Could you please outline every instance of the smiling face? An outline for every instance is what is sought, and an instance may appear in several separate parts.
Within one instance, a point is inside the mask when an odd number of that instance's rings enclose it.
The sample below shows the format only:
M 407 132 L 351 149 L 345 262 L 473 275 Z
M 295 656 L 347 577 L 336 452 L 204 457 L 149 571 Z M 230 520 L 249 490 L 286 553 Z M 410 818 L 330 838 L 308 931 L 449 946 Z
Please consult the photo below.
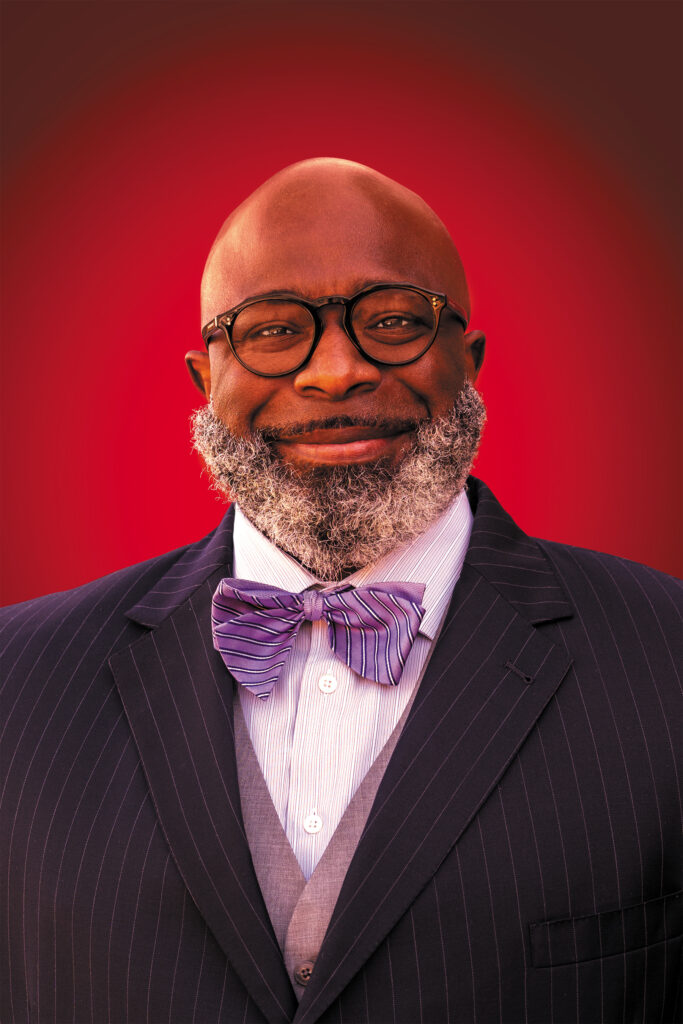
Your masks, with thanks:
M 345 161 L 318 160 L 290 167 L 267 182 L 228 219 L 209 256 L 202 284 L 202 323 L 249 299 L 273 292 L 289 292 L 310 301 L 332 295 L 350 296 L 369 285 L 403 282 L 441 293 L 468 311 L 467 287 L 459 257 L 442 223 L 417 196 L 373 171 Z M 376 462 L 380 458 L 397 464 L 410 446 L 418 423 L 448 414 L 466 379 L 475 380 L 483 354 L 483 334 L 465 331 L 455 315 L 445 308 L 435 342 L 419 360 L 406 366 L 377 365 L 367 360 L 344 332 L 341 307 L 329 305 L 319 311 L 324 330 L 310 361 L 299 370 L 279 378 L 261 378 L 240 365 L 221 333 L 209 344 L 209 356 L 196 351 L 187 355 L 193 377 L 211 397 L 214 411 L 233 435 L 244 438 L 265 430 L 282 461 L 302 471 L 315 466 Z

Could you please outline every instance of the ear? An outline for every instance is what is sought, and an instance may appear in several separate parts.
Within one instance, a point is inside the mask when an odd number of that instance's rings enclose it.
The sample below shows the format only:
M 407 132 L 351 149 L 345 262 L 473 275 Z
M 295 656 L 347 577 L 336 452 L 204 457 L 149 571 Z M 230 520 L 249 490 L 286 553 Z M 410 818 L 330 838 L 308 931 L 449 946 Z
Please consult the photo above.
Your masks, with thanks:
M 208 352 L 204 350 L 191 350 L 185 356 L 185 362 L 192 381 L 199 391 L 208 399 L 210 399 L 211 393 L 211 382 L 210 361 Z
M 479 330 L 476 330 L 465 333 L 464 338 L 466 353 L 473 366 L 473 373 L 472 380 L 476 380 L 484 360 L 485 346 L 486 341 L 484 333 Z

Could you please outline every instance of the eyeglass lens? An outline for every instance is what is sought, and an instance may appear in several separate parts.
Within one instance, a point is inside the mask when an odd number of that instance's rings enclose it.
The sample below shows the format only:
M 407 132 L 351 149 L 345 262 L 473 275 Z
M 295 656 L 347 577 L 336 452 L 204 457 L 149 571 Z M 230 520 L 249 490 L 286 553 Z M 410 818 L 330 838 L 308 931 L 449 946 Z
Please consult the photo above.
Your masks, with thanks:
M 436 316 L 430 301 L 419 293 L 407 289 L 396 288 L 380 290 L 363 295 L 353 304 L 350 320 L 351 331 L 364 353 L 372 359 L 385 363 L 403 363 L 418 357 L 430 344 L 435 333 Z M 316 325 L 312 312 L 295 300 L 267 299 L 255 302 L 244 308 L 233 321 L 231 336 L 235 351 L 244 364 L 254 370 L 272 374 L 285 373 L 296 368 L 306 359 L 315 338 Z

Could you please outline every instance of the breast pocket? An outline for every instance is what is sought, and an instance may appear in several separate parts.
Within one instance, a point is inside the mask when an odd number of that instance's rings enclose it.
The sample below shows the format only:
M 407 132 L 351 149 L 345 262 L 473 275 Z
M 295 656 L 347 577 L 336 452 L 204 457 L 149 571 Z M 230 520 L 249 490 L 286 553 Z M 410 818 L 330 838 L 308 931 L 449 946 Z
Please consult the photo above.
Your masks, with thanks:
M 551 967 L 621 954 L 680 936 L 683 929 L 683 891 L 634 905 L 585 916 L 532 923 L 530 929 L 532 960 L 535 967 Z

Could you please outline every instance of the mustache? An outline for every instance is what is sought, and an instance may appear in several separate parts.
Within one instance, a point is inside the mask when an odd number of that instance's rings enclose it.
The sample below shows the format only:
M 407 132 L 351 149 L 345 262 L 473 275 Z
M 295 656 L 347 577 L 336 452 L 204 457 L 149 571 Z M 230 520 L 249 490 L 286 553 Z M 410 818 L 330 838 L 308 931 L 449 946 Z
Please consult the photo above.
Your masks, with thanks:
M 253 431 L 254 435 L 259 437 L 267 443 L 276 442 L 285 438 L 289 439 L 318 430 L 325 430 L 355 427 L 376 429 L 380 428 L 390 434 L 404 433 L 417 430 L 421 425 L 428 421 L 427 417 L 419 419 L 412 418 L 408 419 L 390 418 L 378 416 L 372 417 L 355 417 L 344 415 L 289 424 L 285 427 L 274 426 L 266 426 Z

